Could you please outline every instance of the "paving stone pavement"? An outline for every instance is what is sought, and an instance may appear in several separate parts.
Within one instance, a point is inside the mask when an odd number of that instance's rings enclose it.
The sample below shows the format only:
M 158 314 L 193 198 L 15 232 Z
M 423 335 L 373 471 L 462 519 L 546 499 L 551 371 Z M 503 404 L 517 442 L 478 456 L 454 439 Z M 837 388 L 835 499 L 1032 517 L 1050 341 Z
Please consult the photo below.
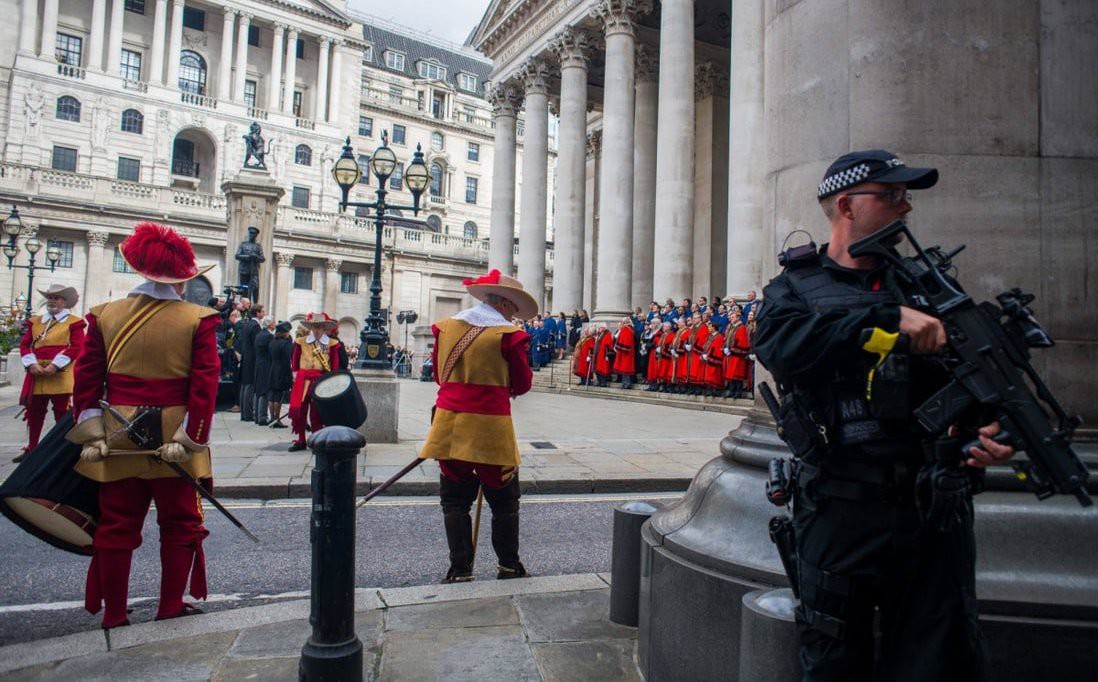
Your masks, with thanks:
M 560 393 L 531 393 L 513 401 L 514 422 L 523 462 L 520 478 L 526 492 L 562 493 L 684 490 L 700 466 L 719 454 L 719 441 L 743 419 L 739 415 Z M 307 451 L 288 453 L 289 429 L 275 430 L 240 421 L 238 413 L 219 412 L 215 415 L 212 437 L 215 481 L 219 496 L 270 499 L 309 496 L 313 456 Z M 382 482 L 415 458 L 426 436 L 436 387 L 433 383 L 401 380 L 398 444 L 369 444 L 359 456 L 358 483 L 361 493 Z M 25 442 L 25 423 L 18 418 L 18 386 L 0 387 L 0 482 L 16 467 L 10 462 Z M 434 461 L 426 460 L 391 489 L 394 494 L 428 494 L 437 490 L 438 470 Z
M 642 679 L 635 664 L 636 629 L 609 622 L 609 577 L 590 574 L 451 585 L 356 591 L 355 631 L 363 646 L 363 680 L 387 682 L 433 680 L 492 682 L 596 680 L 600 682 L 635 682 Z M 113 630 L 109 639 L 99 631 L 0 648 L 0 675 L 6 680 L 215 680 L 297 681 L 300 650 L 313 631 L 307 618 L 308 602 L 300 601 L 139 625 Z

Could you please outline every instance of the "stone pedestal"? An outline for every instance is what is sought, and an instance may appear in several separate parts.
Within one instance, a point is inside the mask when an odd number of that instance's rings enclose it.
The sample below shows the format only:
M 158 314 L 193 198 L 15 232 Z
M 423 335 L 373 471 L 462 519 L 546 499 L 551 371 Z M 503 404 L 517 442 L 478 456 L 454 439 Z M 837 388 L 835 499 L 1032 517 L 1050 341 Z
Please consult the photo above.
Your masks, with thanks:
M 17 347 L 9 351 L 7 358 L 6 374 L 5 378 L 11 385 L 22 385 L 25 369 L 22 363 L 21 354 Z
M 268 171 L 252 169 L 241 169 L 233 179 L 221 184 L 227 199 L 226 259 L 222 287 L 239 284 L 239 265 L 235 258 L 237 247 L 248 238 L 248 227 L 253 226 L 260 230 L 256 241 L 261 245 L 266 261 L 260 265 L 259 282 L 259 301 L 270 306 L 273 302 L 272 295 L 274 291 L 274 269 L 273 236 L 276 220 L 278 204 L 285 191 L 271 176 Z
M 357 385 L 366 403 L 368 415 L 364 424 L 357 429 L 366 439 L 366 443 L 398 443 L 399 387 L 399 383 L 390 370 L 361 370 L 357 369 L 352 371 Z

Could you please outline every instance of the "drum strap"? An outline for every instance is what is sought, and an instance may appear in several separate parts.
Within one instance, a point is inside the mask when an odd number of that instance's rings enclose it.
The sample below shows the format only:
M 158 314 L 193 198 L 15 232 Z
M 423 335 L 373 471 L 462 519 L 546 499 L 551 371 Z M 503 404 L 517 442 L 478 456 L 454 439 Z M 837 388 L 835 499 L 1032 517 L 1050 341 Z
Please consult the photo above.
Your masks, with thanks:
M 51 319 L 47 321 L 42 332 L 33 340 L 31 345 L 32 349 L 37 348 L 38 343 L 43 340 L 49 331 L 53 324 L 55 320 L 51 316 Z
M 168 306 L 173 300 L 152 299 L 143 305 L 112 339 L 107 355 L 107 374 L 116 361 L 121 350 L 137 331 L 156 314 Z
M 474 326 L 467 330 L 458 341 L 449 354 L 444 365 L 443 370 L 440 374 L 440 384 L 444 384 L 448 381 L 451 374 L 458 361 L 467 349 L 471 346 L 473 342 L 486 328 L 482 326 Z

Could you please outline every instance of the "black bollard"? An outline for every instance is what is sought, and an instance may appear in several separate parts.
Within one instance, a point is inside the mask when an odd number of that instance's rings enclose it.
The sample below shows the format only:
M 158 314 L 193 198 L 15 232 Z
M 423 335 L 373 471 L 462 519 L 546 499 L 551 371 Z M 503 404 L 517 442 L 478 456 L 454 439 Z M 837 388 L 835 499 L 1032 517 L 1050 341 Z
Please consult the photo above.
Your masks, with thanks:
M 312 479 L 313 502 L 310 530 L 312 551 L 311 602 L 310 622 L 313 631 L 303 648 L 299 666 L 299 680 L 313 682 L 343 680 L 362 681 L 362 645 L 354 629 L 355 530 L 355 506 L 356 458 L 366 439 L 355 430 L 344 426 L 333 426 L 322 429 L 310 438 L 309 443 L 316 458 Z
M 742 597 L 740 639 L 739 680 L 758 682 L 796 682 L 803 678 L 799 658 L 800 642 L 795 621 L 794 612 L 798 602 L 788 588 L 751 591 Z
M 614 509 L 614 523 L 612 547 L 610 606 L 609 618 L 612 622 L 633 627 L 637 627 L 638 621 L 641 549 L 641 526 L 660 507 L 644 501 L 636 501 L 623 504 Z

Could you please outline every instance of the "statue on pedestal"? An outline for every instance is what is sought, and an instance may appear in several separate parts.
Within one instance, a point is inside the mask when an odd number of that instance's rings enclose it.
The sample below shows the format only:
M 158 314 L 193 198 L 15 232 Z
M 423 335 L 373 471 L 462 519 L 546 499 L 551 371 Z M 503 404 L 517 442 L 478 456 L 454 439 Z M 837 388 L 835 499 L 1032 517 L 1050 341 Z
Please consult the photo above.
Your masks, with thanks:
M 239 286 L 247 291 L 247 296 L 254 302 L 258 300 L 259 274 L 260 264 L 266 260 L 262 248 L 256 241 L 260 230 L 254 226 L 248 226 L 248 240 L 240 243 L 235 257 L 239 264 Z
M 265 157 L 268 151 L 266 147 L 264 139 L 261 134 L 261 128 L 258 122 L 253 122 L 250 127 L 248 134 L 243 136 L 245 143 L 245 155 L 243 165 L 244 168 L 267 170 L 265 162 Z M 252 160 L 251 164 L 248 160 Z

